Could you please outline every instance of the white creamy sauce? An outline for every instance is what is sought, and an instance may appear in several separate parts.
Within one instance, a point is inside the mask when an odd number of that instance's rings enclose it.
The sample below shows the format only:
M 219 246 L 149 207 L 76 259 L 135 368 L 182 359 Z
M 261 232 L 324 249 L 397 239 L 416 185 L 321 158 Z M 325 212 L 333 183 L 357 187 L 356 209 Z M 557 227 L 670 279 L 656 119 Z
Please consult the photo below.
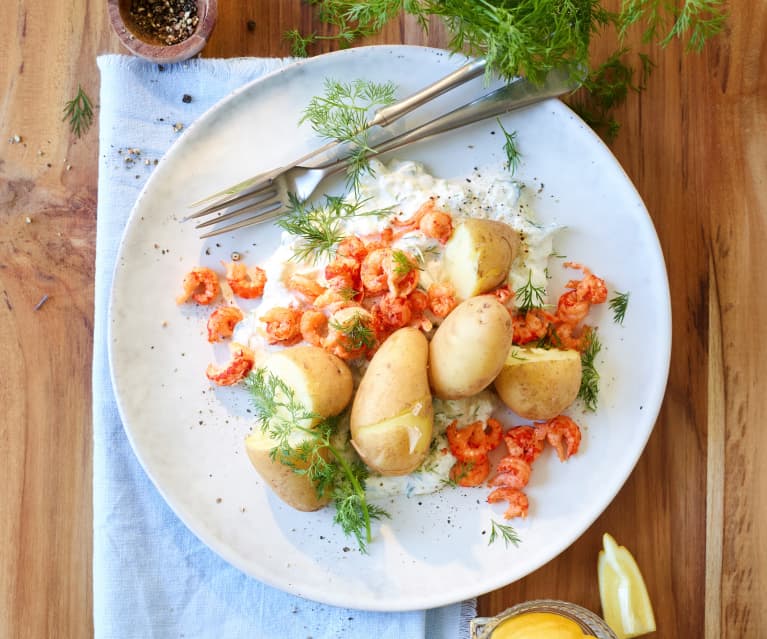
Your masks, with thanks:
M 436 196 L 436 207 L 452 215 L 454 227 L 461 218 L 483 218 L 504 222 L 521 234 L 523 248 L 511 267 L 507 283 L 513 292 L 531 280 L 536 287 L 546 288 L 548 260 L 552 253 L 553 236 L 558 227 L 543 227 L 538 224 L 526 199 L 521 197 L 521 185 L 505 172 L 477 169 L 471 175 L 454 179 L 442 179 L 429 175 L 421 164 L 410 161 L 395 161 L 387 165 L 374 160 L 371 164 L 372 174 L 364 176 L 358 197 L 363 203 L 360 213 L 388 209 L 389 215 L 357 215 L 343 220 L 346 235 L 373 236 L 382 232 L 394 218 L 408 221 L 430 197 Z M 444 486 L 455 458 L 449 453 L 445 430 L 454 419 L 459 427 L 489 418 L 500 403 L 491 391 L 484 391 L 474 397 L 451 401 L 434 400 L 435 423 L 433 440 L 429 455 L 417 472 L 401 477 L 370 476 L 366 484 L 369 499 L 379 499 L 401 494 L 411 496 L 435 492 Z M 315 263 L 298 263 L 292 259 L 298 239 L 284 232 L 280 246 L 261 266 L 268 275 L 261 304 L 247 315 L 235 328 L 233 340 L 250 346 L 257 353 L 280 349 L 267 344 L 261 316 L 270 308 L 294 304 L 298 298 L 283 284 L 292 273 L 320 273 L 318 281 L 323 284 L 323 274 L 327 259 L 320 259 Z M 441 264 L 442 244 L 415 231 L 396 239 L 391 246 L 417 255 L 422 267 L 419 278 L 420 287 L 426 289 L 434 282 L 446 281 Z M 351 369 L 358 381 L 367 365 L 363 365 Z

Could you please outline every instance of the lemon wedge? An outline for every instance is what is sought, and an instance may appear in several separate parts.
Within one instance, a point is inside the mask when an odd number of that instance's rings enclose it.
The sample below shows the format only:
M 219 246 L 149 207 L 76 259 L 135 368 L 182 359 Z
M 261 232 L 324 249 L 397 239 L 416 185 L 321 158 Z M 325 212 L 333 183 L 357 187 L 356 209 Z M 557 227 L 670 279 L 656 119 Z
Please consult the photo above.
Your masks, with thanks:
M 603 536 L 603 548 L 598 555 L 598 578 L 603 617 L 606 622 L 613 630 L 619 639 L 628 639 L 646 634 L 657 630 L 652 607 L 643 577 L 633 556 L 625 547 L 619 546 L 612 536 L 606 533 Z

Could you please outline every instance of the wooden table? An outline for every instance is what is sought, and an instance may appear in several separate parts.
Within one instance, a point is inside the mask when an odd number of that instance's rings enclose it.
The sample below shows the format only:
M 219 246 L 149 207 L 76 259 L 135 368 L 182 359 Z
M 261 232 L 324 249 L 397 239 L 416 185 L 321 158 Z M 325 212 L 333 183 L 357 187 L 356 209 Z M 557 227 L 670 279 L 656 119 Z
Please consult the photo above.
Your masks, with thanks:
M 607 530 L 634 552 L 643 570 L 655 606 L 660 638 L 767 637 L 767 466 L 760 457 L 767 454 L 767 401 L 764 329 L 767 303 L 760 267 L 767 245 L 767 3 L 735 3 L 727 31 L 700 55 L 684 56 L 677 45 L 650 51 L 658 64 L 645 93 L 631 96 L 617 116 L 623 125 L 613 150 L 642 194 L 657 228 L 667 263 L 672 295 L 674 341 L 668 390 L 660 418 L 637 468 L 611 506 L 585 534 L 556 560 L 519 582 L 480 598 L 479 612 L 491 615 L 518 601 L 538 597 L 562 598 L 599 610 L 595 563 L 602 533 Z M 91 634 L 91 403 L 90 380 L 98 144 L 97 125 L 78 141 L 62 121 L 62 107 L 81 84 L 92 98 L 99 94 L 96 54 L 122 51 L 108 25 L 105 0 L 5 0 L 0 7 L 5 36 L 0 42 L 0 362 L 0 637 L 85 637 Z M 221 1 L 219 22 L 204 56 L 283 56 L 289 53 L 281 34 L 290 27 L 311 28 L 311 8 L 298 0 Z M 445 33 L 437 26 L 427 39 L 411 20 L 391 24 L 375 42 L 446 45 Z M 604 56 L 613 43 L 598 42 L 594 54 Z

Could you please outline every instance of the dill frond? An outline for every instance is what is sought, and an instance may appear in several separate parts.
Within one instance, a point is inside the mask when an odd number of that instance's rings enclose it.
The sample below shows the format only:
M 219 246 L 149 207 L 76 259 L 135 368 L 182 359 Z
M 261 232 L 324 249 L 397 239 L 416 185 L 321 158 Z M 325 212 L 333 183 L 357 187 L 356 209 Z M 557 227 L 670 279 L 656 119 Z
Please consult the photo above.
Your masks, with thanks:
M 348 339 L 350 350 L 354 351 L 363 348 L 371 349 L 375 346 L 376 339 L 374 330 L 367 324 L 360 313 L 356 313 L 347 320 L 343 322 L 330 321 L 329 326 L 342 334 Z
M 418 270 L 422 270 L 416 258 L 411 257 L 408 253 L 400 249 L 397 249 L 392 252 L 392 258 L 394 262 L 394 273 L 400 277 L 406 277 L 411 271 Z
M 630 294 L 629 292 L 621 293 L 617 291 L 613 298 L 610 299 L 608 303 L 609 308 L 613 311 L 613 318 L 616 323 L 622 325 L 624 320 L 629 300 Z
M 376 83 L 361 79 L 346 83 L 326 78 L 323 96 L 313 96 L 298 123 L 309 122 L 313 130 L 323 138 L 348 144 L 350 154 L 347 160 L 347 184 L 355 193 L 359 192 L 361 176 L 372 172 L 367 154 L 372 151 L 368 143 L 367 121 L 372 110 L 392 104 L 395 100 L 395 85 L 391 83 Z
M 488 541 L 489 546 L 499 539 L 503 539 L 506 547 L 510 544 L 517 546 L 522 542 L 516 531 L 512 526 L 499 523 L 492 519 L 491 520 L 491 529 Z
M 93 121 L 93 111 L 91 101 L 80 84 L 78 90 L 76 96 L 65 104 L 64 109 L 64 120 L 69 119 L 70 130 L 78 139 L 89 129 Z
M 325 195 L 323 204 L 309 204 L 300 200 L 294 193 L 289 193 L 288 213 L 277 220 L 276 224 L 299 240 L 298 244 L 294 250 L 294 260 L 314 263 L 322 256 L 332 256 L 336 246 L 345 236 L 343 229 L 343 220 L 350 217 L 371 215 L 378 216 L 386 214 L 384 210 L 363 211 L 361 210 L 366 201 L 350 201 L 338 196 Z
M 346 534 L 355 538 L 361 552 L 366 552 L 368 543 L 372 540 L 371 520 L 389 517 L 385 510 L 367 503 L 365 489 L 365 481 L 368 475 L 366 467 L 361 462 L 349 462 L 331 442 L 339 424 L 337 419 L 323 419 L 307 410 L 296 398 L 292 389 L 281 379 L 261 368 L 250 373 L 246 380 L 246 385 L 250 391 L 256 416 L 257 426 L 275 440 L 275 446 L 270 452 L 271 457 L 299 474 L 306 475 L 314 485 L 318 496 L 331 495 L 336 509 L 334 520 Z M 298 430 L 306 436 L 298 445 L 291 444 L 292 436 Z M 319 423 L 311 427 L 306 424 L 318 419 Z M 330 452 L 331 460 L 322 453 L 326 450 Z
M 542 308 L 545 302 L 546 291 L 544 286 L 532 284 L 532 270 L 528 270 L 528 279 L 526 283 L 515 291 L 515 298 L 518 303 L 518 312 L 523 313 L 536 308 Z
M 586 348 L 581 352 L 582 374 L 581 384 L 579 389 L 578 396 L 584 403 L 586 409 L 593 412 L 597 407 L 599 390 L 600 376 L 596 368 L 596 358 L 602 347 L 601 342 L 599 341 L 596 329 L 588 328 L 584 336 L 586 343 Z
M 507 158 L 506 167 L 513 176 L 519 166 L 521 159 L 521 154 L 517 145 L 517 131 L 508 132 L 504 127 L 499 117 L 497 121 L 501 129 L 505 139 L 503 148 Z

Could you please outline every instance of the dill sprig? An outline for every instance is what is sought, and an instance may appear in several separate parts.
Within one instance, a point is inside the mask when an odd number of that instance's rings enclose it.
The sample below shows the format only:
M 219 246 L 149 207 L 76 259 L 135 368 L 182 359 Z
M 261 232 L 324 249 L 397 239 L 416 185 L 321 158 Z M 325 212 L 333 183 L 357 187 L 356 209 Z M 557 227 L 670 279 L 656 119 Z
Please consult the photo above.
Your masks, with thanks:
M 600 376 L 596 368 L 596 358 L 602 347 L 601 342 L 599 341 L 596 329 L 588 327 L 585 331 L 583 337 L 585 341 L 586 345 L 584 349 L 581 353 L 582 375 L 581 384 L 579 389 L 578 396 L 584 403 L 586 408 L 592 412 L 596 410 L 599 391 Z
M 501 129 L 505 139 L 503 148 L 507 158 L 506 167 L 512 175 L 515 173 L 519 166 L 521 155 L 517 145 L 517 131 L 508 132 L 504 127 L 500 119 L 498 117 L 497 121 Z
M 666 46 L 675 39 L 683 40 L 687 39 L 686 46 L 687 51 L 700 51 L 707 40 L 723 30 L 728 14 L 722 0 L 685 0 L 681 7 L 677 7 L 677 3 L 661 3 L 656 0 L 624 0 L 620 16 L 619 35 L 624 38 L 630 27 L 636 24 L 643 24 L 642 38 L 644 42 L 660 41 L 661 46 Z
M 353 351 L 363 348 L 369 349 L 375 347 L 376 337 L 374 331 L 365 320 L 360 313 L 355 313 L 345 321 L 339 322 L 331 320 L 328 325 L 345 336 L 349 343 L 349 349 Z
M 318 7 L 317 20 L 335 29 L 335 33 L 327 35 L 313 33 L 303 34 L 296 29 L 286 32 L 285 37 L 291 44 L 291 55 L 306 57 L 310 46 L 319 41 L 326 40 L 334 41 L 342 48 L 346 48 L 361 38 L 377 34 L 387 22 L 397 16 L 403 8 L 403 0 L 368 0 L 364 2 L 351 2 L 347 0 L 307 0 L 307 4 Z
M 93 111 L 91 102 L 81 85 L 78 85 L 78 90 L 76 96 L 71 100 L 66 102 L 64 108 L 64 120 L 69 119 L 70 128 L 73 134 L 79 138 L 89 129 L 93 121 Z
M 361 551 L 365 552 L 372 539 L 371 520 L 389 516 L 384 509 L 367 503 L 365 489 L 367 469 L 361 462 L 349 462 L 331 442 L 338 421 L 334 419 L 324 419 L 308 410 L 296 399 L 293 391 L 283 380 L 261 368 L 249 374 L 245 381 L 252 395 L 254 410 L 258 427 L 275 441 L 275 446 L 270 452 L 271 457 L 300 474 L 304 474 L 312 481 L 319 497 L 331 494 L 336 510 L 334 520 L 346 534 L 355 538 Z M 298 431 L 307 436 L 297 446 L 291 443 L 292 436 Z M 333 458 L 328 460 L 322 452 L 328 450 Z
M 546 292 L 544 285 L 535 285 L 532 281 L 532 270 L 529 270 L 527 282 L 515 291 L 515 299 L 517 300 L 518 312 L 525 313 L 532 309 L 544 307 Z
M 372 172 L 368 156 L 372 151 L 368 141 L 368 131 L 366 127 L 369 114 L 373 109 L 391 104 L 395 101 L 395 85 L 391 83 L 376 83 L 360 79 L 346 83 L 327 78 L 325 82 L 324 94 L 311 99 L 299 123 L 308 121 L 316 133 L 324 138 L 348 144 L 350 154 L 346 160 L 347 168 L 347 186 L 358 194 L 362 175 Z
M 288 193 L 289 200 L 286 215 L 277 220 L 276 224 L 289 233 L 297 237 L 299 241 L 294 250 L 293 259 L 314 263 L 322 256 L 332 256 L 336 246 L 345 236 L 343 228 L 343 220 L 350 217 L 371 215 L 376 216 L 384 215 L 388 211 L 380 210 L 362 211 L 367 200 L 351 201 L 339 196 L 325 195 L 323 204 L 310 204 L 301 200 L 294 193 Z
M 622 293 L 617 291 L 613 298 L 608 301 L 608 306 L 613 312 L 613 318 L 616 323 L 622 325 L 624 320 L 629 300 L 630 294 L 629 292 Z
M 416 258 L 411 257 L 408 253 L 400 249 L 395 249 L 392 253 L 392 259 L 394 263 L 394 273 L 400 277 L 406 277 L 411 271 L 418 270 L 422 270 Z
M 491 520 L 491 529 L 488 541 L 489 546 L 499 539 L 503 539 L 506 547 L 510 545 L 518 546 L 521 540 L 516 531 L 512 526 L 499 523 L 492 519 Z
M 342 227 L 343 204 L 338 198 L 326 196 L 325 205 L 310 205 L 302 201 L 294 193 L 288 193 L 289 201 L 287 214 L 277 220 L 276 224 L 289 233 L 299 239 L 298 245 L 294 249 L 294 258 L 300 261 L 316 262 L 322 255 L 331 256 L 336 245 L 345 237 Z

